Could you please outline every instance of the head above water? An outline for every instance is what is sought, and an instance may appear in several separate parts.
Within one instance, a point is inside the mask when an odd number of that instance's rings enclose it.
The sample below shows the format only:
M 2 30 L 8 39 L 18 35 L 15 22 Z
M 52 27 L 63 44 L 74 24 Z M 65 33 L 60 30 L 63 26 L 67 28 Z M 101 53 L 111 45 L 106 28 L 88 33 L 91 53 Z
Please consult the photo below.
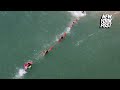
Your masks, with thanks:
M 60 38 L 63 39 L 63 36 Z
M 31 65 L 33 65 L 29 62 L 26 64 Z
M 48 50 L 46 50 L 45 53 L 46 55 L 48 52 Z

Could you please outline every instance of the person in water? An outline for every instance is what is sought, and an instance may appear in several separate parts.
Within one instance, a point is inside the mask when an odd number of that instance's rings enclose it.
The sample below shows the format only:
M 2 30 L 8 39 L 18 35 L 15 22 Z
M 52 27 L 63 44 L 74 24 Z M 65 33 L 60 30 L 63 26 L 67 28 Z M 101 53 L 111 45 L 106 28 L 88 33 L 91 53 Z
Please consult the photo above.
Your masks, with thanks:
M 60 39 L 61 40 L 65 37 L 61 36 Z
M 78 19 L 75 19 L 73 22 L 73 24 L 76 24 L 78 21 Z
M 76 24 L 78 20 L 79 19 L 75 19 L 69 27 L 72 28 L 74 24 Z
M 52 50 L 53 46 L 49 48 L 49 49 L 42 52 L 43 56 L 47 54 Z
M 64 38 L 62 35 L 58 41 L 59 42 Z
M 58 41 L 59 42 L 61 42 L 64 38 L 66 35 L 66 33 L 63 34 L 65 35 L 62 35 Z
M 27 67 L 30 68 L 31 68 L 32 64 L 28 62 L 27 65 L 28 63 Z
M 32 62 L 28 62 L 24 64 L 25 71 L 26 70 L 29 68 L 31 68 L 32 64 Z
M 48 52 L 50 51 L 46 50 L 44 51 L 44 55 L 48 54 Z

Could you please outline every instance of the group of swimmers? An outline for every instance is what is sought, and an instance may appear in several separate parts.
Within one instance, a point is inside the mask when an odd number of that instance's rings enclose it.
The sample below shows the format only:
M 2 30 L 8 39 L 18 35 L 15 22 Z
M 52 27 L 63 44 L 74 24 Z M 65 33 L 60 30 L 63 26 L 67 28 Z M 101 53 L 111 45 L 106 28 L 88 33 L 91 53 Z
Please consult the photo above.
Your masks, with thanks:
M 26 70 L 30 68 L 31 68 L 31 67 L 33 63 L 34 62 L 30 61 L 24 64 L 24 69 Z M 47 55 L 53 48 L 55 46 L 50 47 L 48 50 L 44 50 L 42 53 L 43 56 Z M 64 32 L 64 34 L 60 36 L 60 37 L 57 42 L 59 43 L 60 42 L 66 37 L 66 32 Z M 69 27 L 70 27 L 70 30 L 72 28 L 74 24 L 76 24 L 79 19 L 75 19 Z
M 24 64 L 24 68 L 25 70 L 30 69 L 33 63 L 34 62 L 30 61 Z M 55 46 L 50 47 L 48 50 L 44 50 L 41 54 L 44 56 L 48 54 L 53 48 Z M 57 41 L 60 42 L 65 38 L 66 34 L 65 32 L 63 35 L 61 35 L 60 39 Z

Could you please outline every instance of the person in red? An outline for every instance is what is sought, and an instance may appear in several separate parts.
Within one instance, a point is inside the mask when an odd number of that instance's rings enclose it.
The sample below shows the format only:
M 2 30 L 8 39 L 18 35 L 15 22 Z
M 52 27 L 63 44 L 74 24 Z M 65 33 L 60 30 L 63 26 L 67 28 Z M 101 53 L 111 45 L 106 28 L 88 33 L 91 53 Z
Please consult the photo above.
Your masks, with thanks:
M 32 61 L 25 63 L 24 66 L 25 71 L 26 70 L 30 68 L 31 68 L 31 67 L 33 63 Z
M 45 50 L 41 53 L 43 57 L 44 56 L 46 55 L 55 47 L 53 46 L 51 47 L 47 50 Z M 60 38 L 58 41 L 59 42 L 63 41 L 61 40 L 65 38 L 66 34 L 65 32 Z
M 48 50 L 45 50 L 42 52 L 43 56 L 44 56 L 50 52 L 53 48 L 55 46 L 50 47 Z

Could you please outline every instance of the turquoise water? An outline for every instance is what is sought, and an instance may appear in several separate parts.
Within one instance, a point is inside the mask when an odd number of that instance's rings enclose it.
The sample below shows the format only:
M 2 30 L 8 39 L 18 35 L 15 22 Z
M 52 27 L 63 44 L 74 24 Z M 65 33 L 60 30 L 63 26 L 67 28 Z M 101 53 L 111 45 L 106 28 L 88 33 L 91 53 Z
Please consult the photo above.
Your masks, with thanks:
M 113 23 L 112 27 L 108 29 L 101 29 L 99 28 L 100 16 L 95 17 L 88 15 L 80 19 L 78 23 L 72 28 L 70 33 L 67 36 L 62 42 L 62 43 L 56 45 L 54 49 L 45 57 L 43 58 L 39 57 L 39 53 L 43 50 L 54 44 L 56 37 L 64 31 L 70 22 L 72 17 L 68 12 L 51 11 L 47 12 L 48 11 L 30 12 L 19 12 L 15 12 L 9 11 L 11 12 L 0 12 L 0 78 L 10 78 L 10 79 L 14 77 L 20 68 L 23 68 L 23 64 L 29 60 L 31 60 L 35 62 L 30 70 L 24 75 L 24 79 L 31 79 L 52 78 L 57 79 L 76 78 L 80 79 L 85 78 L 120 78 L 120 54 L 119 56 L 120 50 L 119 51 L 120 41 L 120 33 L 119 29 L 120 29 L 119 23 L 119 19 L 115 18 L 112 23 Z

